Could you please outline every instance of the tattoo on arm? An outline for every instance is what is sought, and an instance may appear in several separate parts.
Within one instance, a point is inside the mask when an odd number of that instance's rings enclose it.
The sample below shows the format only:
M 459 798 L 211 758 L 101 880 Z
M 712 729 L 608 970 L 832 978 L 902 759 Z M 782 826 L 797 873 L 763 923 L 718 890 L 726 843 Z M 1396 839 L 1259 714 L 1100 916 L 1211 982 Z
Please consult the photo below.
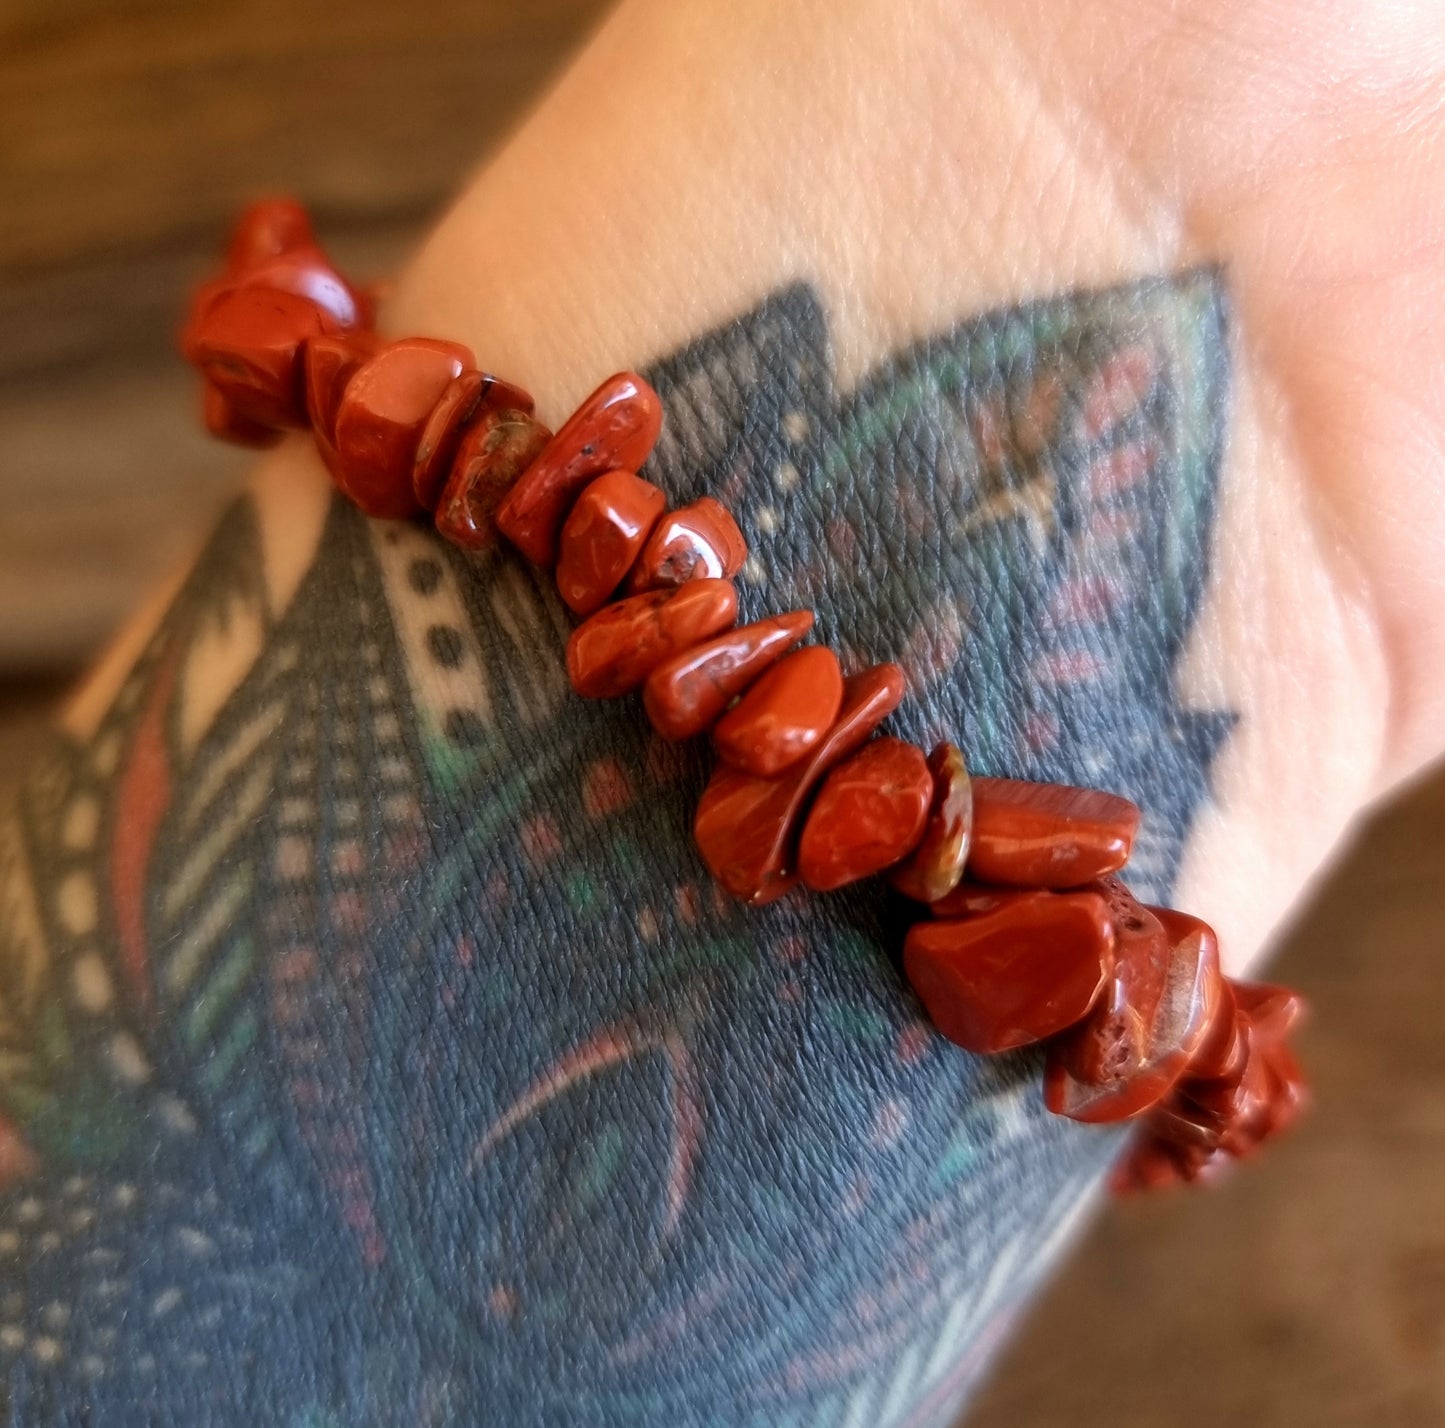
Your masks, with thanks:
M 542 577 L 513 559 L 468 560 L 417 528 L 369 524 L 338 501 L 299 589 L 283 602 L 268 588 L 263 527 L 249 498 L 234 509 L 90 740 L 57 743 L 0 824 L 0 1191 L 0 1374 L 12 1422 L 606 1425 L 941 1424 L 1116 1144 L 1042 1114 L 1032 1057 L 974 1060 L 927 1029 L 894 961 L 896 908 L 876 885 L 754 911 L 732 907 L 709 884 L 687 837 L 704 758 L 656 742 L 635 708 L 569 698 L 559 653 L 568 623 Z M 1226 398 L 1227 339 L 1221 275 L 1205 270 L 993 312 L 894 356 L 846 396 L 833 386 L 825 317 L 812 290 L 793 287 L 654 368 L 669 420 L 648 472 L 678 502 L 712 492 L 740 514 L 753 553 L 742 580 L 744 615 L 813 606 L 823 636 L 855 662 L 900 658 L 914 683 L 896 729 L 923 743 L 954 730 L 977 770 L 1116 787 L 1145 805 L 1148 833 L 1130 869 L 1146 896 L 1166 894 L 1230 714 L 1181 708 L 1172 681 L 1206 581 Z

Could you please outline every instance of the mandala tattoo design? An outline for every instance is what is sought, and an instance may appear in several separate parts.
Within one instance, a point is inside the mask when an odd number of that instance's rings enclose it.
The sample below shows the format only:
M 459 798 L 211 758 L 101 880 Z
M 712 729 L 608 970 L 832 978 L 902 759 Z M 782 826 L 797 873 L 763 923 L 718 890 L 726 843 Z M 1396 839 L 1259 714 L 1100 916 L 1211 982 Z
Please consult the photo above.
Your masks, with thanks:
M 513 557 L 470 560 L 420 528 L 369 522 L 338 500 L 299 586 L 279 600 L 267 580 L 267 528 L 252 497 L 235 506 L 88 741 L 57 740 L 0 823 L 0 1378 L 10 1424 L 440 1425 L 833 1428 L 944 1424 L 1119 1143 L 1044 1113 L 1033 1056 L 976 1060 L 932 1033 L 898 970 L 898 907 L 877 879 L 835 895 L 745 910 L 719 896 L 696 858 L 686 824 L 705 776 L 703 754 L 660 743 L 634 708 L 572 697 L 560 657 L 569 622 L 546 581 Z M 1117 788 L 1147 810 L 1130 876 L 1146 899 L 1165 898 L 1231 715 L 1181 708 L 1172 679 L 1206 582 L 1226 399 L 1227 343 L 1221 275 L 1204 270 L 992 312 L 898 354 L 848 395 L 835 390 L 824 313 L 810 288 L 795 287 L 653 367 L 668 423 L 646 474 L 678 503 L 711 492 L 741 515 L 753 555 L 742 577 L 744 618 L 803 605 L 847 662 L 901 661 L 913 683 L 895 731 L 927 747 L 953 729 L 977 771 Z

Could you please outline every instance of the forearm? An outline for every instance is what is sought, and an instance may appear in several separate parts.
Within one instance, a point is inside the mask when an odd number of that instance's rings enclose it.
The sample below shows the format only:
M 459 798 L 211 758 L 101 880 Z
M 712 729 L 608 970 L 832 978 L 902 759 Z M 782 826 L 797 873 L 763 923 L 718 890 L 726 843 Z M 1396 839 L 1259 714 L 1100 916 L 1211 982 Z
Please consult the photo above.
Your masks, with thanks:
M 480 179 L 421 255 L 387 318 L 399 330 L 436 331 L 473 341 L 486 358 L 546 395 L 545 415 L 557 418 L 606 370 L 677 349 L 798 282 L 811 289 L 827 328 L 833 372 L 809 377 L 835 406 L 858 385 L 894 372 L 901 352 L 984 311 L 1217 265 L 1230 329 L 1178 358 L 1214 362 L 1228 390 L 1190 438 L 1222 442 L 1217 501 L 1185 538 L 1202 583 L 1197 615 L 1160 672 L 1184 709 L 1232 713 L 1238 720 L 1210 770 L 1211 809 L 1193 828 L 1178 894 L 1217 920 L 1235 966 L 1251 957 L 1364 801 L 1431 750 L 1439 695 L 1407 604 L 1371 566 L 1387 527 L 1391 564 L 1423 564 L 1439 532 L 1434 509 L 1406 521 L 1343 495 L 1380 482 L 1361 473 L 1410 438 L 1391 418 L 1393 373 L 1420 355 L 1400 349 L 1395 287 L 1359 292 L 1402 225 L 1421 220 L 1381 202 L 1366 151 L 1329 190 L 1297 184 L 1306 226 L 1287 223 L 1274 180 L 1261 192 L 1259 170 L 1270 144 L 1308 148 L 1329 117 L 1328 78 L 1282 53 L 1274 77 L 1304 119 L 1290 131 L 1282 99 L 1227 99 L 1259 18 L 1243 6 L 1219 12 L 1220 38 L 1202 39 L 1187 7 L 1078 6 L 1069 11 L 935 4 L 900 6 L 625 6 L 542 112 Z M 1347 401 L 1325 384 L 1326 353 L 1349 350 L 1359 372 Z M 1019 398 L 1031 374 L 1000 364 L 992 391 Z M 1119 547 L 1134 583 L 1150 581 L 1148 550 Z M 767 471 L 758 462 L 743 500 L 767 503 Z M 1082 575 L 1107 558 L 1098 548 L 1078 556 Z M 852 479 L 890 484 L 887 464 Z M 1368 242 L 1347 216 L 1370 211 Z M 797 331 L 782 344 L 800 355 L 810 335 Z
M 57 1185 L 72 1161 L 114 1178 L 139 1162 L 189 1186 L 220 1174 L 224 1217 L 259 1245 L 220 1289 L 260 1380 L 295 1404 L 339 1412 L 369 1361 L 371 1403 L 442 1402 L 477 1421 L 641 1423 L 888 1420 L 953 1388 L 1037 1267 L 1111 1147 L 1106 1137 L 1044 1119 L 1027 1057 L 980 1064 L 928 1033 L 897 972 L 882 902 L 870 893 L 746 911 L 715 897 L 686 835 L 703 763 L 652 743 L 636 709 L 570 697 L 558 653 L 566 623 L 545 582 L 511 561 L 466 559 L 417 528 L 370 524 L 328 499 L 315 458 L 298 444 L 277 454 L 183 592 L 100 674 L 70 713 L 70 740 L 19 821 L 46 937 L 31 987 L 63 1004 L 78 1062 L 106 1091 L 88 1101 L 37 1051 L 56 1103 L 120 1129 L 87 1141 L 7 1101 Z M 1327 306 L 1301 293 L 1299 243 L 1249 219 L 1246 186 L 1215 153 L 1188 160 L 1193 122 L 1148 16 L 1088 6 L 1039 26 L 940 4 L 838 6 L 628 5 L 544 107 L 474 185 L 403 280 L 383 325 L 468 341 L 485 364 L 535 390 L 552 424 L 610 369 L 649 369 L 668 402 L 668 432 L 650 471 L 674 501 L 708 490 L 735 508 L 754 548 L 743 596 L 759 609 L 816 608 L 822 637 L 852 658 L 903 660 L 914 683 L 900 732 L 959 735 L 977 769 L 1103 784 L 1141 799 L 1150 831 L 1136 878 L 1218 924 L 1233 962 L 1246 960 L 1367 797 L 1430 750 L 1421 638 L 1382 640 L 1393 614 L 1368 543 L 1338 541 L 1332 523 L 1354 449 L 1305 450 L 1331 409 L 1299 375 Z M 289 1340 L 255 1306 L 291 1273 L 315 1320 Z M 1125 91 L 1103 65 L 1149 40 L 1156 63 Z M 190 1351 L 140 1298 L 122 1326 Z M 125 1251 L 170 1267 L 163 1215 Z M 1350 409 L 1363 422 L 1392 367 Z

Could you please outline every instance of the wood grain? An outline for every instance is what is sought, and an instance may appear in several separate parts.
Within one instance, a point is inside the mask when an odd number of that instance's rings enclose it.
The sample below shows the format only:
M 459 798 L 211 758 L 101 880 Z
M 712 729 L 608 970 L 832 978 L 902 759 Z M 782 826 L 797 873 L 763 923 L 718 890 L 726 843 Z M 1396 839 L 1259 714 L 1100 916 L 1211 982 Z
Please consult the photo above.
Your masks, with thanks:
M 172 335 L 190 283 L 210 264 L 236 207 L 259 193 L 289 190 L 305 198 L 342 266 L 361 274 L 391 272 L 470 169 L 505 133 L 606 8 L 601 0 L 435 0 L 398 6 L 390 0 L 221 0 L 10 0 L 0 15 L 0 450 L 0 668 L 71 668 L 90 654 L 139 592 L 200 538 L 243 463 L 194 436 L 194 385 L 172 350 Z

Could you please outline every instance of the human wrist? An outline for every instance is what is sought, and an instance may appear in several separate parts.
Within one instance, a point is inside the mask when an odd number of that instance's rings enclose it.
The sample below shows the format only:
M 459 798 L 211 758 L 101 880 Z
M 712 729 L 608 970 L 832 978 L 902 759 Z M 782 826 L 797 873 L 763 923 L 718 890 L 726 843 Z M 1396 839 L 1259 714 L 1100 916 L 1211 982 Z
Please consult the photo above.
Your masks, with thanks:
M 471 341 L 482 359 L 537 391 L 541 416 L 556 421 L 609 369 L 640 364 L 738 316 L 763 295 L 802 277 L 825 310 L 838 382 L 846 390 L 899 346 L 991 306 L 1174 273 L 1209 256 L 1093 130 L 1070 125 L 1059 93 L 1041 112 L 1018 54 L 964 16 L 910 12 L 938 41 L 909 71 L 910 89 L 899 97 L 905 58 L 874 16 L 812 17 L 812 47 L 799 47 L 799 15 L 720 27 L 707 58 L 713 83 L 686 98 L 677 83 L 703 20 L 625 6 L 552 98 L 464 196 L 405 276 L 386 320 L 398 331 L 424 331 Z M 1374 788 L 1383 750 L 1384 673 L 1368 600 L 1349 586 L 1348 556 L 1321 540 L 1318 509 L 1250 333 L 1231 329 L 1217 358 L 1230 367 L 1215 527 L 1201 531 L 1197 560 L 1213 563 L 1197 623 L 1173 670 L 1183 707 L 1230 711 L 1238 720 L 1211 774 L 1213 801 L 1193 831 L 1181 873 L 1180 894 L 1219 920 L 1231 965 L 1248 962 Z M 873 38 L 880 42 L 858 97 L 839 96 L 838 65 L 852 75 Z M 786 88 L 769 75 L 768 56 L 796 68 Z M 851 172 L 811 151 L 822 135 Z M 807 127 L 788 120 L 799 105 L 813 114 Z M 624 54 L 626 85 L 607 82 Z M 1219 279 L 1232 309 L 1234 280 Z

